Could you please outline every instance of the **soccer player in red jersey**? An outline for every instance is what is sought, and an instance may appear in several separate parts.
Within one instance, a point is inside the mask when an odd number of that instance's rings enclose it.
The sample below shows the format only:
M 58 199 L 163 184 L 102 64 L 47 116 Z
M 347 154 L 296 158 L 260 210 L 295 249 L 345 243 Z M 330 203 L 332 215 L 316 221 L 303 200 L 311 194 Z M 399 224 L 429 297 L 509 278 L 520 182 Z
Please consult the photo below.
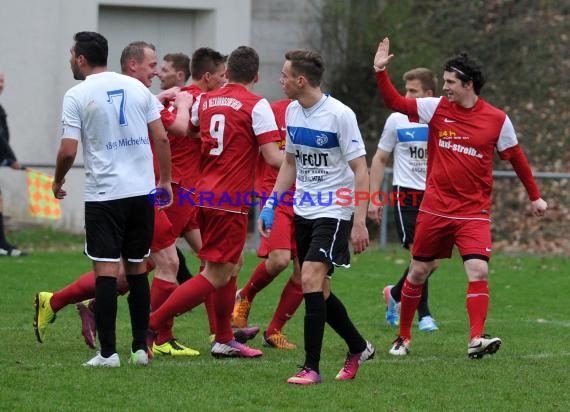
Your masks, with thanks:
M 413 260 L 402 291 L 399 335 L 390 350 L 391 355 L 399 356 L 408 354 L 411 337 L 411 324 L 421 296 L 424 282 L 435 265 L 435 259 L 451 257 L 453 244 L 457 245 L 464 262 L 468 283 L 466 304 L 470 325 L 469 358 L 478 358 L 495 353 L 503 342 L 497 337 L 491 338 L 483 334 L 489 304 L 488 265 L 491 253 L 490 214 L 492 183 L 492 158 L 496 148 L 502 160 L 509 160 L 528 193 L 534 216 L 544 216 L 548 206 L 541 196 L 524 153 L 518 143 L 515 131 L 510 119 L 504 112 L 488 103 L 479 96 L 485 81 L 480 64 L 465 53 L 449 59 L 443 66 L 443 90 L 448 97 L 411 99 L 400 96 L 390 80 L 385 67 L 393 57 L 389 49 L 389 38 L 380 42 L 374 58 L 377 85 L 386 105 L 391 109 L 408 115 L 410 121 L 429 124 L 428 147 L 428 163 L 426 189 L 417 219 L 416 236 L 412 251 Z
M 158 310 L 152 312 L 149 327 L 153 331 L 177 314 L 183 313 L 205 301 L 214 292 L 216 318 L 216 339 L 211 352 L 214 357 L 259 357 L 263 352 L 248 347 L 235 341 L 230 323 L 236 288 L 235 268 L 240 259 L 247 232 L 247 213 L 250 202 L 256 156 L 260 150 L 272 167 L 280 167 L 282 156 L 275 142 L 281 139 L 268 101 L 250 91 L 258 79 L 259 57 L 253 48 L 242 46 L 232 52 L 228 59 L 226 74 L 229 82 L 223 88 L 201 95 L 193 105 L 192 122 L 195 127 L 199 126 L 202 145 L 201 175 L 196 188 L 194 199 L 200 208 L 198 218 L 203 244 L 198 256 L 207 262 L 203 271 L 176 289 Z
M 293 315 L 303 300 L 300 268 L 297 256 L 293 218 L 294 213 L 292 205 L 278 204 L 275 213 L 275 220 L 269 237 L 262 236 L 258 250 L 258 256 L 265 259 L 256 268 L 243 288 L 237 293 L 232 320 L 233 327 L 247 328 L 249 314 L 253 300 L 258 293 L 267 286 L 282 272 L 286 269 L 290 261 L 293 260 L 293 273 L 283 289 L 280 300 L 272 319 L 263 335 L 263 345 L 283 349 L 295 349 L 296 345 L 290 342 L 282 332 L 284 325 Z M 264 198 L 270 196 L 279 171 L 268 165 L 263 156 L 259 155 L 256 170 L 256 178 L 255 191 L 261 198 L 262 207 Z M 280 148 L 284 150 L 286 133 L 285 118 L 285 111 L 291 100 L 283 99 L 270 104 L 282 137 Z M 294 185 L 290 189 L 291 193 L 295 192 Z

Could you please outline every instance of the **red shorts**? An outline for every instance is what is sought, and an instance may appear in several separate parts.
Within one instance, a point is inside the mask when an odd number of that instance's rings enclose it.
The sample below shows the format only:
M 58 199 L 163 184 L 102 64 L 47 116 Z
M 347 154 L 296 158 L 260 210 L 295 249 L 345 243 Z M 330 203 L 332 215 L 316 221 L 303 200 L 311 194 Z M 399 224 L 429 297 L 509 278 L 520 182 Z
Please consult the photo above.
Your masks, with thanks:
M 173 194 L 173 203 L 169 208 L 165 209 L 165 212 L 172 225 L 172 229 L 176 236 L 180 236 L 189 231 L 194 229 L 198 229 L 198 225 L 197 218 L 198 208 L 182 198 L 180 198 L 180 190 L 186 190 L 177 184 L 172 184 Z
M 292 259 L 297 256 L 297 249 L 295 237 L 293 218 L 294 212 L 293 207 L 279 204 L 275 210 L 274 223 L 269 238 L 261 236 L 258 252 L 258 257 L 266 258 L 272 250 L 283 249 L 290 250 Z
M 447 258 L 451 257 L 454 244 L 458 247 L 461 256 L 472 255 L 491 256 L 491 240 L 490 221 L 486 220 L 460 219 L 454 219 L 441 217 L 433 214 L 420 211 L 417 217 L 415 235 L 412 250 L 412 256 L 417 260 L 426 260 Z
M 236 213 L 215 209 L 199 207 L 198 216 L 199 227 L 201 232 L 203 245 L 198 254 L 199 258 L 209 262 L 226 263 L 232 263 L 237 264 L 241 256 L 245 243 L 247 234 L 248 214 Z
M 172 245 L 177 239 L 177 237 L 173 230 L 173 227 L 164 210 L 160 210 L 155 206 L 155 214 L 154 229 L 153 238 L 151 246 L 151 253 L 164 249 Z

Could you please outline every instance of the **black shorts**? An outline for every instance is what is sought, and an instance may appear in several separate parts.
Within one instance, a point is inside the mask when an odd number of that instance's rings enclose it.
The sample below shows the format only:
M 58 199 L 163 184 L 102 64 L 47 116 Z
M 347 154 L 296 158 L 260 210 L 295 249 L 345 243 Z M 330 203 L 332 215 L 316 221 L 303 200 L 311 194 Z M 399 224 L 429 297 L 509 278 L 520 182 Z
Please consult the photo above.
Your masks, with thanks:
M 306 219 L 300 216 L 294 215 L 295 231 L 295 235 L 297 246 L 297 250 L 300 266 L 304 261 L 323 262 L 328 264 L 330 269 L 328 275 L 332 275 L 335 266 L 350 267 L 350 254 L 348 242 L 352 223 L 353 222 L 334 218 L 328 218 Z
M 121 257 L 133 263 L 142 262 L 145 257 L 149 256 L 153 234 L 154 220 L 154 207 L 148 200 L 148 196 L 144 195 L 120 199 L 97 202 L 85 202 L 85 225 L 86 235 L 85 254 L 95 261 L 118 262 Z
M 397 185 L 393 187 L 393 192 L 399 192 L 403 195 L 400 198 L 402 202 L 396 201 L 394 207 L 395 211 L 394 216 L 399 238 L 401 243 L 404 248 L 409 249 L 409 247 L 413 242 L 415 231 L 416 221 L 420 204 L 423 198 L 424 192 L 417 189 L 414 189 L 398 186 Z

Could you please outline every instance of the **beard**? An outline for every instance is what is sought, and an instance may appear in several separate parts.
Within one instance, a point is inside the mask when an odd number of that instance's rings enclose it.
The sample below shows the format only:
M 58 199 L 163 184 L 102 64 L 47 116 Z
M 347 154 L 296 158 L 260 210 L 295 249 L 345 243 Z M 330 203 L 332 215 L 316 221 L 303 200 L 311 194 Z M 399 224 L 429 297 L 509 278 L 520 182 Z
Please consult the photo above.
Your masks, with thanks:
M 81 73 L 80 69 L 76 63 L 75 62 L 71 64 L 71 69 L 75 80 L 85 80 L 85 76 Z

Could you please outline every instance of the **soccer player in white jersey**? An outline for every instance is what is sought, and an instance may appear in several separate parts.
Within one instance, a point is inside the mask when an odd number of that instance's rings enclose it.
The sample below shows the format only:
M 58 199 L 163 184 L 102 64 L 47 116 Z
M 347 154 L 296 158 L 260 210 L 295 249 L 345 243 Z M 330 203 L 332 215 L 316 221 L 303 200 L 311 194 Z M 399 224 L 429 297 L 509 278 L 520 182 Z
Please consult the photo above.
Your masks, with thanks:
M 294 209 L 295 229 L 305 305 L 304 329 L 305 333 L 305 361 L 300 371 L 286 381 L 290 383 L 305 385 L 321 383 L 319 368 L 325 323 L 329 324 L 338 335 L 343 338 L 348 346 L 348 353 L 344 366 L 336 376 L 336 380 L 345 380 L 354 378 L 361 363 L 374 357 L 373 345 L 363 338 L 350 319 L 342 302 L 331 292 L 330 281 L 334 266 L 349 267 L 350 259 L 348 240 L 350 235 L 355 254 L 364 251 L 370 242 L 365 222 L 368 202 L 362 201 L 355 207 L 354 192 L 368 193 L 369 181 L 363 141 L 353 111 L 335 98 L 322 92 L 320 86 L 324 67 L 322 57 L 316 51 L 294 50 L 286 53 L 280 81 L 283 90 L 287 97 L 295 101 L 288 106 L 285 117 L 287 128 L 285 159 L 274 186 L 275 198 L 268 200 L 260 215 L 258 226 L 265 237 L 273 225 L 274 209 L 279 201 L 285 201 L 287 190 L 296 182 Z
M 470 326 L 470 336 L 467 350 L 469 358 L 479 358 L 496 352 L 502 344 L 501 338 L 485 336 L 484 329 L 489 303 L 488 264 L 491 254 L 490 210 L 491 206 L 493 156 L 496 148 L 501 159 L 509 161 L 526 189 L 534 216 L 544 216 L 548 206 L 541 196 L 527 160 L 519 144 L 512 122 L 505 112 L 493 106 L 479 96 L 485 80 L 480 64 L 465 52 L 446 60 L 443 66 L 443 89 L 447 96 L 411 99 L 401 96 L 391 83 L 385 67 L 393 57 L 389 49 L 389 39 L 385 38 L 380 42 L 374 58 L 377 85 L 386 105 L 393 110 L 406 114 L 410 120 L 428 124 L 428 164 L 425 195 L 418 215 L 416 231 L 417 238 L 412 249 L 412 263 L 402 290 L 400 332 L 388 353 L 399 356 L 408 354 L 411 338 L 411 326 L 426 278 L 434 267 L 436 259 L 449 258 L 455 244 L 461 253 L 468 282 L 466 303 Z
M 70 59 L 71 68 L 75 79 L 85 81 L 67 91 L 64 97 L 63 105 L 61 145 L 57 157 L 53 191 L 56 198 L 63 199 L 67 194 L 63 187 L 65 176 L 74 162 L 79 139 L 82 143 L 86 173 L 85 192 L 85 221 L 86 237 L 85 254 L 92 259 L 96 280 L 96 301 L 95 315 L 101 351 L 84 365 L 114 367 L 121 366 L 116 347 L 115 327 L 117 310 L 117 277 L 122 256 L 130 291 L 128 300 L 133 334 L 130 362 L 146 365 L 148 361 L 146 338 L 148 325 L 150 301 L 145 259 L 148 255 L 152 238 L 154 215 L 153 207 L 147 196 L 155 187 L 149 132 L 153 141 L 160 168 L 159 190 L 168 197 L 163 207 L 169 206 L 172 196 L 170 172 L 171 166 L 169 144 L 154 97 L 142 83 L 134 78 L 107 71 L 108 44 L 104 36 L 93 32 L 80 32 L 75 34 Z
M 379 141 L 378 148 L 373 158 L 370 170 L 370 199 L 367 216 L 376 223 L 380 223 L 382 212 L 381 203 L 395 200 L 395 223 L 402 246 L 409 250 L 413 242 L 417 215 L 425 188 L 427 156 L 428 125 L 410 122 L 406 116 L 400 113 L 392 113 L 387 119 Z M 405 82 L 406 97 L 410 98 L 429 97 L 434 96 L 437 86 L 437 79 L 431 70 L 424 68 L 416 68 L 404 73 L 403 78 Z M 399 305 L 402 287 L 409 269 L 407 266 L 400 280 L 393 286 L 389 285 L 384 288 L 383 293 L 386 303 L 386 321 L 391 326 L 397 326 L 399 322 Z M 428 281 L 426 280 L 418 309 L 418 325 L 420 331 L 433 331 L 438 329 L 429 309 L 428 300 Z M 383 179 L 385 168 L 392 152 L 394 153 L 393 180 L 393 197 L 380 198 L 378 193 Z

